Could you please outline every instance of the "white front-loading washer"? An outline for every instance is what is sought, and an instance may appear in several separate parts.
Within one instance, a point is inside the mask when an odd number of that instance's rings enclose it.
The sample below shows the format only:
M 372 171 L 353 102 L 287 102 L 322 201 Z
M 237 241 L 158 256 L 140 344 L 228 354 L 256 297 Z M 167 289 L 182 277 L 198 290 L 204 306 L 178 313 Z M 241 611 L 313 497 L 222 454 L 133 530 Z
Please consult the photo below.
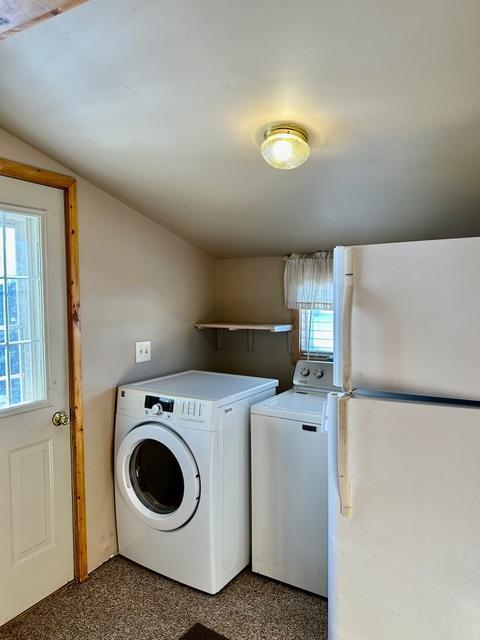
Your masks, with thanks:
M 328 520 L 327 435 L 325 421 L 326 397 L 331 388 L 331 364 L 312 361 L 298 361 L 295 372 L 293 388 L 272 398 L 263 401 L 251 407 L 252 419 L 252 567 L 254 571 L 323 596 L 327 596 L 328 558 Z
M 118 391 L 115 433 L 115 490 L 117 529 L 120 554 L 161 574 L 209 593 L 216 593 L 246 566 L 250 559 L 250 478 L 249 445 L 250 406 L 275 394 L 277 380 L 198 371 L 188 371 L 120 387 Z

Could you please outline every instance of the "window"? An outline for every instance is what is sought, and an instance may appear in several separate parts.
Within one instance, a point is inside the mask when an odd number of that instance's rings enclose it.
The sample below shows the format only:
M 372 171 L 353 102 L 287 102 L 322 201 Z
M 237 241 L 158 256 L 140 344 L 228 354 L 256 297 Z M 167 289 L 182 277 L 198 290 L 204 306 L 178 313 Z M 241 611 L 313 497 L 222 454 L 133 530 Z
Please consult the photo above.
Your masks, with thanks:
M 309 309 L 301 309 L 299 312 L 299 333 L 300 351 L 301 355 L 308 353 L 312 355 L 333 356 L 333 310 Z
M 0 211 L 0 409 L 43 400 L 46 396 L 45 355 L 42 286 L 40 216 Z
M 284 290 L 285 306 L 293 310 L 294 335 L 293 352 L 295 362 L 307 355 L 333 359 L 333 331 L 334 321 L 333 304 L 334 300 L 333 289 L 333 251 L 318 251 L 313 254 L 292 254 L 285 259 L 284 282 Z

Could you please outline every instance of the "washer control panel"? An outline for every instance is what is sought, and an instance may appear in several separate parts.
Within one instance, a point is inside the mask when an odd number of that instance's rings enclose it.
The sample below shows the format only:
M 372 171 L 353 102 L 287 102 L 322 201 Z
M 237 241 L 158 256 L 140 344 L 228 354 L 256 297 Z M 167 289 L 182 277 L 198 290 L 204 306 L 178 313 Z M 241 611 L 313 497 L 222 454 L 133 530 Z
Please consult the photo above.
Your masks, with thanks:
M 298 360 L 296 367 L 293 382 L 294 386 L 299 386 L 308 387 L 314 389 L 328 389 L 332 387 L 332 371 L 333 363 L 326 361 Z

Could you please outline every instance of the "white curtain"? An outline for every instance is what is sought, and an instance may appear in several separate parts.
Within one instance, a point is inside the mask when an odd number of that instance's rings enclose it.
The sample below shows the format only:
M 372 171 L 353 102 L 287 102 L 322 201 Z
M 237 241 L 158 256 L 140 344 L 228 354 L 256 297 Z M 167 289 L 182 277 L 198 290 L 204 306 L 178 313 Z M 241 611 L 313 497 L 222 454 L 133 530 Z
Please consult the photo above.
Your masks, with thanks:
M 293 254 L 285 259 L 284 283 L 285 301 L 285 307 L 292 309 L 318 309 L 329 310 L 333 309 L 333 251 L 320 251 L 313 254 Z

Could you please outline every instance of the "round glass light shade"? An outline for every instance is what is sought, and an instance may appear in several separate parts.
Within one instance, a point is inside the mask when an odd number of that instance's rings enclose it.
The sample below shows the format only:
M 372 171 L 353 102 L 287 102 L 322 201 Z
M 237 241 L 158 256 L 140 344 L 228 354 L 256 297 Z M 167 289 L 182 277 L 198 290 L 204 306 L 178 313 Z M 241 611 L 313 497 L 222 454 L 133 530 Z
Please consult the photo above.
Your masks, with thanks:
M 261 152 L 264 159 L 274 168 L 286 170 L 296 168 L 305 162 L 311 152 L 307 140 L 307 134 L 303 130 L 283 125 L 273 128 L 268 129 L 265 133 L 265 139 L 261 146 Z

